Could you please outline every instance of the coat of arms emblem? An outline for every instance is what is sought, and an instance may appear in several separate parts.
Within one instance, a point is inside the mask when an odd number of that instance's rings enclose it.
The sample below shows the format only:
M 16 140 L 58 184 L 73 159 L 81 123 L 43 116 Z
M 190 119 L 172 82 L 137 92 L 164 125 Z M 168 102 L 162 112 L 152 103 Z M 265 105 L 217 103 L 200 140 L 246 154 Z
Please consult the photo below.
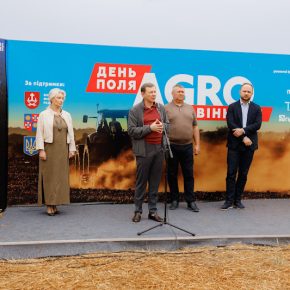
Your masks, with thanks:
M 36 131 L 37 127 L 37 122 L 39 114 L 24 114 L 24 129 L 26 129 L 28 131 Z
M 40 103 L 40 93 L 38 92 L 25 92 L 25 105 L 30 109 L 34 109 L 38 107 Z
M 23 149 L 24 153 L 27 155 L 32 156 L 37 154 L 39 152 L 36 149 L 36 137 L 32 136 L 24 136 Z

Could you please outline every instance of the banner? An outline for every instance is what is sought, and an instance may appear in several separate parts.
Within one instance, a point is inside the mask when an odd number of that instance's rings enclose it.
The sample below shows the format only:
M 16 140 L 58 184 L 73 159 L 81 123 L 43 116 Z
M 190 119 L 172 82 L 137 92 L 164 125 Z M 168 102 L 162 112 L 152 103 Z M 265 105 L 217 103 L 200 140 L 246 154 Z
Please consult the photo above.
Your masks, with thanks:
M 1 138 L 0 145 L 0 212 L 6 208 L 7 202 L 7 179 L 8 175 L 7 156 L 8 131 L 7 108 L 7 95 L 6 72 L 6 41 L 0 38 L 0 134 Z
M 9 126 L 9 203 L 27 203 L 36 201 L 37 193 L 38 156 L 35 147 L 35 133 L 38 114 L 49 105 L 48 94 L 51 88 L 57 87 L 66 90 L 67 96 L 63 108 L 72 114 L 78 151 L 75 159 L 71 163 L 70 177 L 73 200 L 78 201 L 103 200 L 104 195 L 113 195 L 121 191 L 123 196 L 132 195 L 135 181 L 135 162 L 127 129 L 127 116 L 130 108 L 142 100 L 140 86 L 145 82 L 153 82 L 157 89 L 157 101 L 164 104 L 172 101 L 171 90 L 176 83 L 182 83 L 186 89 L 186 102 L 192 105 L 196 112 L 201 133 L 201 154 L 195 158 L 195 190 L 202 192 L 223 192 L 225 188 L 226 164 L 226 127 L 225 118 L 228 105 L 239 99 L 239 88 L 242 83 L 249 82 L 254 86 L 253 101 L 262 106 L 263 122 L 259 135 L 259 148 L 255 155 L 246 190 L 256 192 L 274 192 L 279 195 L 290 195 L 290 180 L 282 173 L 290 171 L 290 56 L 267 54 L 144 48 L 50 43 L 15 41 L 8 41 L 8 58 Z

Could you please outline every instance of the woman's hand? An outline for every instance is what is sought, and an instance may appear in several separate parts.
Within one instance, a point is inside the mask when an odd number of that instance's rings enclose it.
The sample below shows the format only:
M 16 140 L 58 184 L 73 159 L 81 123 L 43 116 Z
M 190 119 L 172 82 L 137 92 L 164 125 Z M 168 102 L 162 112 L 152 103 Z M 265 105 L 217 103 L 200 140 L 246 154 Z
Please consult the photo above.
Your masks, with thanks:
M 39 150 L 39 158 L 44 161 L 46 160 L 46 152 L 43 150 Z

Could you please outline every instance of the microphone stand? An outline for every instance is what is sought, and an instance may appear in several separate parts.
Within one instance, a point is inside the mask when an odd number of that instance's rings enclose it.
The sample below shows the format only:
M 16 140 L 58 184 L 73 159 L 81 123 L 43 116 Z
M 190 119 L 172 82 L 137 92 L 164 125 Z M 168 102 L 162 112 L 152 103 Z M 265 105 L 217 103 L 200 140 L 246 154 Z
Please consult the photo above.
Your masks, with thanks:
M 138 236 L 142 235 L 142 234 L 154 229 L 158 227 L 160 227 L 164 225 L 168 225 L 186 233 L 190 235 L 195 236 L 195 234 L 179 227 L 168 222 L 167 221 L 167 194 L 168 196 L 167 187 L 167 180 L 168 160 L 168 154 L 170 158 L 173 158 L 172 150 L 171 149 L 169 140 L 165 127 L 163 131 L 165 143 L 165 150 L 164 155 L 166 167 L 165 168 L 165 178 L 164 189 L 165 193 L 164 208 L 164 217 L 163 221 L 158 224 L 143 231 L 137 233 Z

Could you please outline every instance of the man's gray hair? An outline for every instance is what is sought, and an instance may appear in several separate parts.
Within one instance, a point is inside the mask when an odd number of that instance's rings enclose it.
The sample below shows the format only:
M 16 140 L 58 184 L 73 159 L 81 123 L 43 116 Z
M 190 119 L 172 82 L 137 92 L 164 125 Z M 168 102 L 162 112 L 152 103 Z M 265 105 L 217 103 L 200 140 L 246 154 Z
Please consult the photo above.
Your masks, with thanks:
M 176 84 L 172 87 L 172 93 L 174 89 L 177 88 L 184 88 L 184 86 L 178 83 Z

